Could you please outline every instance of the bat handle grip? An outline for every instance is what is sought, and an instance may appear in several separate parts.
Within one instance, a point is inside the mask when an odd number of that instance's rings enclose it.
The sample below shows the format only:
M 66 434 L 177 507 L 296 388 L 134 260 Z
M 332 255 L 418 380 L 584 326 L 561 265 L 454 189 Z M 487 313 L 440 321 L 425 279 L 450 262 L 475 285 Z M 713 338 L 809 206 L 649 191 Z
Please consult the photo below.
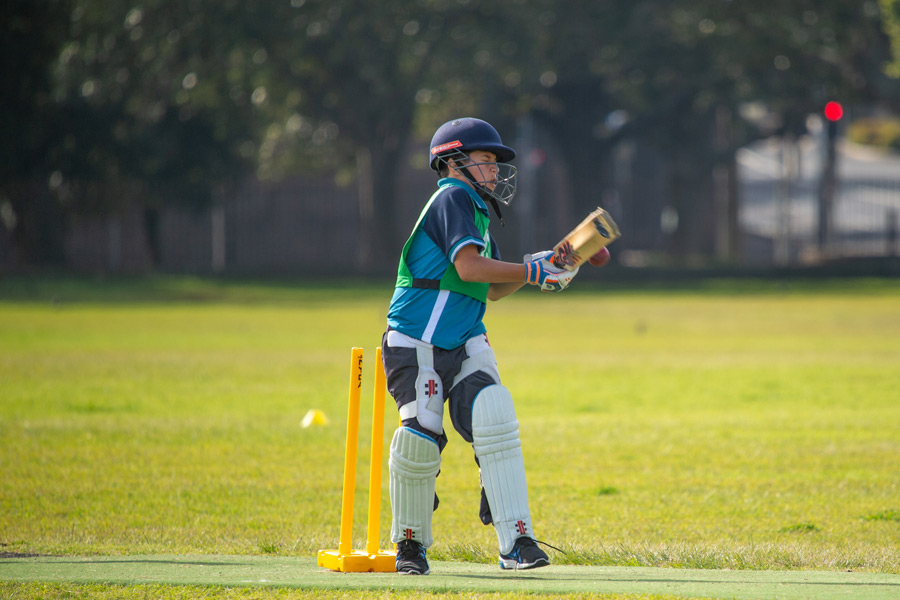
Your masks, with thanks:
M 570 270 L 574 270 L 576 261 L 574 256 L 572 254 L 571 245 L 564 243 L 555 250 L 549 260 L 551 264 L 560 269 Z

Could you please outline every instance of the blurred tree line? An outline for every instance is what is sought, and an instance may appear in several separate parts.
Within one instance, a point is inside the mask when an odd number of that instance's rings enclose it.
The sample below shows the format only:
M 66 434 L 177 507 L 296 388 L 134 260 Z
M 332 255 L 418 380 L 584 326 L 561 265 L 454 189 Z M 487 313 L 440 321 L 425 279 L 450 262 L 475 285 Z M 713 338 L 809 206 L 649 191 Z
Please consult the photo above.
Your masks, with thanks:
M 738 147 L 762 136 L 803 134 L 808 114 L 819 112 L 827 100 L 900 110 L 900 0 L 796 0 L 787 4 L 754 0 L 656 0 L 571 2 L 541 0 L 482 3 L 471 0 L 385 0 L 371 3 L 346 0 L 154 0 L 111 2 L 92 0 L 10 0 L 2 5 L 4 89 L 0 109 L 3 135 L 0 165 L 0 226 L 10 230 L 23 264 L 60 265 L 67 214 L 114 214 L 126 202 L 139 202 L 151 240 L 160 208 L 170 205 L 220 202 L 243 177 L 275 179 L 297 172 L 329 172 L 344 180 L 359 180 L 364 253 L 374 263 L 386 257 L 386 241 L 408 234 L 397 230 L 396 183 L 401 170 L 426 167 L 401 160 L 409 139 L 428 139 L 436 126 L 454 116 L 471 115 L 489 119 L 507 136 L 524 117 L 549 132 L 564 155 L 571 196 L 585 209 L 593 207 L 613 151 L 625 140 L 636 141 L 665 158 L 667 199 L 680 217 L 672 251 L 686 254 L 714 246 L 712 218 L 721 226 L 736 218 L 734 155 Z

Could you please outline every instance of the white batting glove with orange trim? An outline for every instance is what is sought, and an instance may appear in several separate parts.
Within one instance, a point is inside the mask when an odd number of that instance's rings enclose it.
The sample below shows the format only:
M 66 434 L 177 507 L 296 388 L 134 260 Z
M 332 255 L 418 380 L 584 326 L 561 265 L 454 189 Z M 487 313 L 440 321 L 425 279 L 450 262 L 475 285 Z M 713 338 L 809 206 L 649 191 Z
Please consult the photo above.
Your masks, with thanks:
M 526 283 L 539 286 L 542 291 L 551 292 L 559 292 L 567 287 L 578 272 L 578 269 L 570 271 L 556 267 L 548 259 L 553 256 L 553 251 L 544 251 L 526 255 L 523 261 L 526 267 Z

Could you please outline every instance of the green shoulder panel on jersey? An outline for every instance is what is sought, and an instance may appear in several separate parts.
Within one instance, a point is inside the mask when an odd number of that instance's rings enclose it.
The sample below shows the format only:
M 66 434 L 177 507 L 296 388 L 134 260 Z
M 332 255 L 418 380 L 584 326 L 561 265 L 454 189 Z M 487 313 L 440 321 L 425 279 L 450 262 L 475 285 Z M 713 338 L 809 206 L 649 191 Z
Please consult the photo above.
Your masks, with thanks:
M 411 235 L 403 247 L 395 287 L 418 288 L 447 290 L 465 295 L 486 304 L 490 284 L 481 282 L 469 282 L 461 279 L 454 265 L 451 263 L 440 280 L 432 279 L 419 279 L 413 277 L 407 264 L 407 255 L 411 246 L 416 233 L 420 231 L 426 214 L 433 203 L 440 193 L 450 185 L 444 185 L 435 192 L 426 204 L 418 218 Z M 489 257 L 491 253 L 491 239 L 487 234 L 490 218 L 475 207 L 474 213 L 476 226 L 486 244 L 481 254 Z

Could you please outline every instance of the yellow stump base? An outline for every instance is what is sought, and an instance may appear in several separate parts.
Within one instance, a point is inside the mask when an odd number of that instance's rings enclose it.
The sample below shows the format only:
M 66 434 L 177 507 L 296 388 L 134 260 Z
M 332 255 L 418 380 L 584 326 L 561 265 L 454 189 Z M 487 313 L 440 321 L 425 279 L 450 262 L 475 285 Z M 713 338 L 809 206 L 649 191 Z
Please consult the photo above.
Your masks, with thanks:
M 340 572 L 396 572 L 395 563 L 396 559 L 395 552 L 380 551 L 375 554 L 369 554 L 365 551 L 355 550 L 348 554 L 341 554 L 336 550 L 321 550 L 318 554 L 317 564 L 321 567 Z

